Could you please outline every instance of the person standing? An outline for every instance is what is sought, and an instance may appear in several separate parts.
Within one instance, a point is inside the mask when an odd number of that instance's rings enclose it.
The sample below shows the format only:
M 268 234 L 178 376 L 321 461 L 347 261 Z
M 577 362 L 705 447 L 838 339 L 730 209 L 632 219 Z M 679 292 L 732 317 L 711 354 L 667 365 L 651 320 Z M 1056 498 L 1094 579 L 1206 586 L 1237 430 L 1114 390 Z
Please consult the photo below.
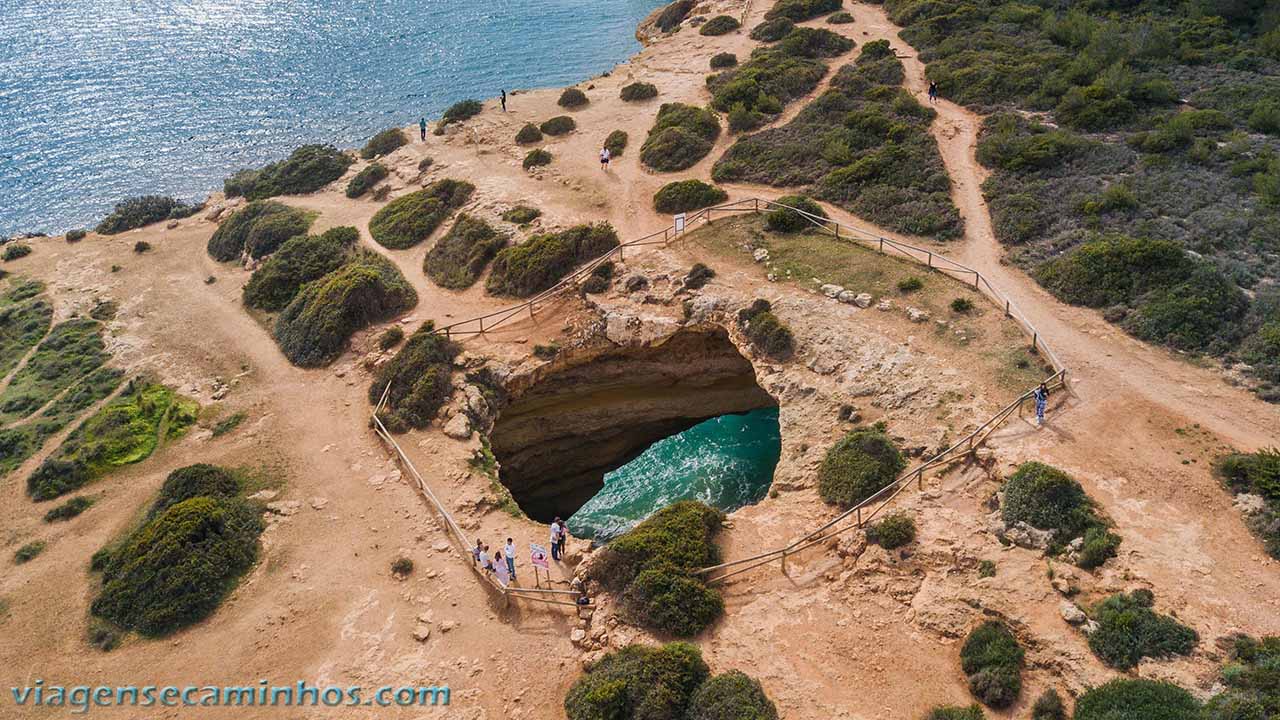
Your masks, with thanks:
M 928 92 L 928 96 L 931 103 L 936 102 L 938 90 L 938 87 L 936 81 L 931 81 L 929 85 Z
M 1042 383 L 1033 392 L 1037 421 L 1037 426 L 1043 426 L 1044 422 L 1044 417 L 1047 406 L 1048 390 L 1046 384 Z
M 610 150 L 606 147 L 603 147 L 600 152 L 600 161 L 602 169 L 607 172 L 609 167 L 611 156 Z
M 507 111 L 506 103 L 507 97 L 505 89 L 500 89 L 500 98 L 501 108 L 503 112 Z
M 564 522 L 560 523 L 559 547 L 558 554 L 562 560 L 565 552 L 565 547 L 569 533 L 567 526 Z
M 481 555 L 484 549 L 481 540 L 477 539 L 474 548 L 472 549 L 473 559 L 476 564 L 479 564 Z
M 563 531 L 560 518 L 555 516 L 550 528 L 550 540 L 552 559 L 558 561 L 560 560 L 560 541 Z
M 509 573 L 512 580 L 516 579 L 515 561 L 516 549 L 513 542 L 513 538 L 508 537 L 503 551 L 505 554 L 506 565 Z
M 425 117 L 420 117 L 419 125 L 420 131 L 420 135 L 423 142 L 426 138 L 426 131 L 427 125 Z
M 479 555 L 479 562 L 482 570 L 492 570 L 492 563 L 488 553 L 489 549 L 489 545 L 484 545 Z
M 510 575 L 508 571 L 508 564 L 503 562 L 503 556 L 501 552 L 496 552 L 494 562 L 494 571 L 498 582 L 503 588 L 507 587 L 510 580 Z

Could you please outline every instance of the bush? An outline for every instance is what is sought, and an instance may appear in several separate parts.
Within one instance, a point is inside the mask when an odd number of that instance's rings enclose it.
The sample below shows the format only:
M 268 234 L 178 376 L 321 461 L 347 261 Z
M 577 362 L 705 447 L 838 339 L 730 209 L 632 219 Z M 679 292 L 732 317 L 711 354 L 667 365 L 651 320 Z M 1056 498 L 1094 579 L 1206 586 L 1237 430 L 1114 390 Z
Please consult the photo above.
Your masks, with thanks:
M 981 578 L 995 577 L 997 570 L 996 562 L 990 560 L 983 560 L 979 563 L 978 576 Z
M 895 549 L 906 545 L 914 541 L 916 536 L 916 526 L 913 519 L 905 513 L 899 512 L 887 515 L 883 520 L 868 527 L 866 534 L 868 542 L 878 545 L 887 550 Z
M 514 140 L 519 144 L 530 144 L 540 142 L 543 138 L 542 132 L 537 126 L 532 123 L 526 123 L 516 135 Z
M 1061 697 L 1056 689 L 1050 688 L 1043 692 L 1033 705 L 1031 720 L 1067 720 L 1065 708 Z
M 701 263 L 695 263 L 683 279 L 683 287 L 687 289 L 700 289 L 715 276 L 714 270 Z
M 468 202 L 475 188 L 468 182 L 447 179 L 443 179 L 432 183 L 419 191 L 405 195 L 387 204 L 376 213 L 369 222 L 369 230 L 374 241 L 389 249 L 407 249 L 423 241 L 445 220 L 448 215 Z
M 664 32 L 671 32 L 686 18 L 696 5 L 696 0 L 676 0 L 663 9 L 656 21 L 656 26 Z
M 651 99 L 658 95 L 658 90 L 655 85 L 650 83 L 638 82 L 633 82 L 621 88 L 620 97 L 623 101 L 632 102 L 641 101 Z
M 816 88 L 827 72 L 827 66 L 819 61 L 792 54 L 781 44 L 775 47 L 757 49 L 740 67 L 707 77 L 707 84 L 712 93 L 711 106 L 718 111 L 727 112 L 740 102 L 748 109 L 771 117 L 781 113 L 787 103 L 802 97 Z
M 794 338 L 790 328 L 771 312 L 763 312 L 753 316 L 747 324 L 746 334 L 753 347 L 767 357 L 777 360 L 787 360 L 794 351 Z
M 389 175 L 389 171 L 381 163 L 372 163 L 360 171 L 349 181 L 345 193 L 348 198 L 358 198 Z
M 826 19 L 829 24 L 846 24 L 853 23 L 855 19 L 848 11 L 841 11 L 833 14 Z
M 35 558 L 45 549 L 47 545 L 45 541 L 34 541 L 24 545 L 17 550 L 14 555 L 14 560 L 15 564 L 24 564 Z
M 480 101 L 472 99 L 467 99 L 455 103 L 448 108 L 442 116 L 441 124 L 447 124 L 464 121 L 479 114 L 483 110 L 483 106 Z
M 750 39 L 765 42 L 776 42 L 787 35 L 795 28 L 795 24 L 790 20 L 784 17 L 776 17 L 765 21 L 752 29 L 749 34 Z
M 274 252 L 288 240 L 305 234 L 313 221 L 313 215 L 296 210 L 285 212 L 276 212 L 263 215 L 253 222 L 245 237 L 244 251 L 253 259 L 259 259 Z
M 1101 526 L 1102 522 L 1096 515 L 1091 501 L 1079 483 L 1066 473 L 1051 466 L 1033 461 L 1024 463 L 1009 478 L 1004 487 L 1004 498 L 1002 506 L 1002 518 L 1007 523 L 1023 522 L 1037 529 L 1054 531 L 1053 543 L 1061 545 L 1085 534 L 1088 529 Z
M 351 335 L 364 327 L 390 318 L 417 304 L 417 294 L 391 261 L 371 251 L 363 250 L 355 252 L 345 265 L 317 281 L 307 284 L 284 309 L 275 322 L 273 334 L 285 355 L 296 365 L 303 367 L 319 367 L 329 363 L 343 352 Z
M 576 129 L 576 123 L 571 116 L 557 116 L 544 121 L 540 126 L 541 132 L 547 135 L 554 136 L 559 136 L 564 135 Z
M 71 243 L 78 242 L 87 236 L 87 231 L 83 229 L 74 229 L 67 232 L 65 236 L 66 242 Z
M 399 344 L 404 339 L 404 331 L 398 326 L 392 326 L 383 332 L 379 337 L 378 347 L 383 351 L 389 350 Z
M 720 132 L 719 120 L 710 110 L 680 103 L 666 103 L 660 107 L 655 122 L 641 148 L 640 162 L 651 168 L 661 171 L 674 171 L 687 169 L 695 164 L 709 153 Z
M 702 684 L 694 695 L 688 711 L 688 720 L 777 720 L 778 714 L 775 706 L 765 693 L 760 682 L 736 669 L 713 677 Z
M 523 161 L 522 166 L 524 170 L 547 165 L 551 163 L 553 158 L 550 152 L 540 148 L 529 151 L 526 155 Z
M 392 127 L 376 133 L 364 146 L 359 153 L 361 158 L 368 160 L 389 154 L 407 144 L 408 140 L 400 128 Z
M 519 225 L 526 225 L 541 216 L 542 212 L 538 209 L 533 207 L 522 205 L 517 205 L 504 212 L 500 217 L 504 221 Z
M 595 275 L 591 275 L 584 280 L 580 288 L 583 294 L 598 294 L 606 292 L 610 288 L 610 283 L 609 279 Z
M 29 244 L 18 242 L 10 242 L 4 246 L 4 250 L 0 258 L 7 262 L 21 258 L 31 254 L 32 250 Z
M 962 668 L 968 677 L 971 692 L 983 703 L 994 708 L 1004 708 L 1010 706 L 1018 697 L 1021 687 L 1021 675 L 1024 659 L 1024 653 L 1017 641 L 1002 622 L 988 621 L 971 631 L 961 651 Z
M 679 637 L 690 637 L 699 633 L 722 615 L 724 611 L 723 600 L 718 591 L 706 586 L 702 580 L 679 568 L 658 565 L 641 571 L 632 581 L 625 591 L 623 608 L 632 621 L 643 627 Z
M 77 496 L 58 506 L 48 511 L 43 518 L 44 522 L 49 523 L 71 519 L 79 515 L 92 506 L 94 499 L 83 496 Z
M 840 9 L 842 4 L 841 0 L 779 0 L 766 14 L 766 18 L 784 17 L 796 22 L 802 22 Z
M 608 149 L 612 158 L 620 157 L 628 144 L 628 134 L 622 130 L 614 130 L 608 135 L 604 141 L 603 146 Z
M 907 294 L 921 290 L 924 285 L 923 280 L 918 277 L 912 276 L 901 280 L 897 284 L 897 288 L 900 293 Z
M 401 576 L 406 576 L 412 573 L 414 569 L 414 563 L 410 558 L 404 557 L 399 557 L 391 563 L 391 571 L 394 575 Z
M 136 254 L 143 254 L 153 249 L 150 243 L 146 241 L 139 240 L 135 244 L 133 249 Z
M 359 241 L 358 231 L 352 227 L 336 227 L 318 236 L 298 236 L 287 241 L 254 272 L 242 292 L 244 305 L 272 312 L 280 310 L 289 304 L 306 283 L 316 280 L 343 266 L 349 252 Z
M 103 235 L 111 235 L 152 224 L 163 220 L 187 217 L 199 210 L 201 205 L 184 203 L 170 197 L 156 196 L 141 196 L 127 199 L 116 204 L 112 212 L 97 225 L 95 231 Z M 69 232 L 67 241 L 73 241 Z M 84 238 L 83 232 L 77 239 Z
M 827 218 L 825 211 L 815 202 L 804 196 L 793 195 L 780 198 L 776 203 L 786 207 L 779 207 L 768 212 L 765 217 L 765 228 L 775 232 L 788 233 L 795 233 L 814 227 L 814 221 L 800 214 L 802 212 L 820 218 Z
M 558 99 L 557 104 L 562 107 L 569 109 L 574 109 L 582 107 L 588 104 L 589 100 L 583 91 L 577 88 L 571 87 L 565 89 Z M 554 135 L 559 133 L 550 133 Z
M 618 246 L 619 242 L 615 230 L 608 223 L 576 226 L 560 232 L 534 235 L 523 243 L 503 249 L 497 255 L 486 283 L 486 291 L 494 295 L 518 297 L 527 297 L 552 287 L 575 267 L 600 256 Z
M 727 52 L 721 52 L 712 56 L 710 60 L 710 68 L 714 70 L 717 69 L 723 69 L 733 67 L 738 64 L 738 59 L 733 53 Z
M 391 361 L 380 367 L 369 389 L 369 403 L 375 404 L 387 393 L 383 420 L 390 428 L 393 423 L 406 429 L 427 427 L 451 393 L 452 360 L 461 349 L 442 335 L 434 332 L 434 324 L 429 320 L 413 333 Z
M 907 465 L 898 449 L 884 433 L 873 429 L 859 429 L 849 433 L 828 450 L 819 469 L 819 492 L 824 501 L 847 508 L 861 503 L 892 483 Z
M 419 162 L 417 166 L 419 173 L 425 173 L 434 163 L 433 158 L 429 157 L 423 157 Z
M 461 290 L 471 286 L 489 263 L 508 242 L 508 238 L 482 219 L 462 214 L 457 219 L 446 235 L 439 240 L 427 254 L 424 260 L 424 271 L 436 284 L 449 289 Z
M 103 589 L 91 605 L 91 612 L 96 616 L 148 636 L 161 636 L 195 623 L 210 615 L 239 579 L 256 562 L 258 538 L 264 528 L 260 508 L 238 498 L 215 498 L 200 496 L 175 504 L 131 534 L 111 555 L 103 571 Z
M 724 202 L 728 196 L 723 190 L 700 180 L 691 179 L 669 183 L 657 191 L 654 196 L 654 209 L 660 213 L 673 214 L 697 210 Z
M 1122 540 L 1117 534 L 1111 532 L 1100 526 L 1094 526 L 1087 529 L 1083 537 L 1083 543 L 1076 562 L 1079 567 L 1086 569 L 1093 569 L 1099 567 L 1109 559 L 1116 556 Z
M 728 15 L 717 15 L 706 22 L 699 28 L 699 33 L 704 36 L 720 36 L 734 31 L 740 28 L 741 26 L 738 20 Z
M 1095 606 L 1091 616 L 1098 626 L 1088 637 L 1089 647 L 1105 665 L 1122 670 L 1132 669 L 1143 657 L 1163 658 L 1175 655 L 1188 655 L 1198 642 L 1198 633 L 1169 616 L 1161 615 L 1151 610 L 1146 598 L 1136 594 L 1126 595 L 1121 593 L 1112 596 Z M 1079 718 L 1079 706 L 1075 715 Z
M 953 312 L 963 314 L 971 312 L 974 308 L 974 304 L 970 299 L 962 297 L 957 297 L 950 302 L 950 307 Z
M 826 29 L 797 27 L 785 36 L 778 47 L 781 52 L 791 57 L 814 58 L 834 58 L 854 48 L 854 42 L 841 35 Z
M 196 497 L 225 498 L 237 497 L 242 492 L 242 485 L 239 479 L 231 472 L 221 467 L 209 464 L 200 463 L 175 469 L 167 477 L 147 514 L 147 519 L 153 518 L 176 504 Z
M 1221 669 L 1220 680 L 1227 689 L 1207 702 L 1203 720 L 1257 720 L 1273 718 L 1275 708 L 1280 707 L 1280 686 L 1275 677 L 1277 662 L 1280 658 L 1280 637 L 1265 637 L 1260 640 L 1238 634 L 1229 655 L 1229 662 Z
M 925 718 L 925 720 L 984 720 L 985 716 L 980 706 L 975 704 L 968 707 L 950 706 L 941 706 L 933 708 Z
M 315 192 L 341 177 L 354 160 L 331 145 L 305 145 L 298 148 L 285 160 L 270 164 L 259 170 L 241 170 L 224 182 L 224 190 L 227 197 L 242 196 L 249 200 L 260 200 L 279 195 L 305 194 Z
M 224 262 L 238 260 L 243 256 L 258 225 L 278 216 L 285 219 L 271 222 L 267 229 L 257 234 L 255 244 L 268 246 L 276 239 L 284 241 L 306 231 L 306 227 L 310 225 L 310 216 L 302 211 L 275 201 L 253 201 L 222 222 L 207 242 L 207 252 L 215 261 Z M 302 230 L 283 239 L 278 236 L 283 232 L 289 232 L 300 226 Z
M 1193 696 L 1185 690 L 1169 682 L 1143 679 L 1131 679 L 1117 678 L 1101 686 L 1088 690 L 1077 699 L 1073 720 L 1111 720 L 1116 717 L 1128 720 L 1194 720 L 1200 717 L 1199 705 Z
M 564 698 L 564 709 L 569 720 L 640 720 L 664 718 L 675 720 L 686 717 L 686 711 L 696 691 L 710 675 L 697 646 L 685 643 L 670 643 L 659 647 L 631 645 L 607 655 L 592 665 L 573 685 Z

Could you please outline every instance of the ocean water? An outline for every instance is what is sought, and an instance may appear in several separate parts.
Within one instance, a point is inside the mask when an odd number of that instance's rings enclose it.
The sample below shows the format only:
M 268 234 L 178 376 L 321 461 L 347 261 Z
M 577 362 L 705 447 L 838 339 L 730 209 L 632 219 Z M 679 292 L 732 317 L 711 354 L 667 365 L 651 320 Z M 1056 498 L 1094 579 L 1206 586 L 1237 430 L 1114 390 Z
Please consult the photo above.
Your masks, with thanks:
M 695 499 L 727 511 L 758 502 L 768 493 L 781 450 L 778 408 L 768 408 L 737 415 L 725 415 L 705 421 L 683 432 L 656 442 L 630 463 L 606 475 L 603 489 L 567 520 L 569 528 L 575 536 L 604 541 L 623 533 L 656 511 L 678 500 Z
M 97 222 L 119 198 L 141 194 L 167 194 L 187 199 L 202 198 L 236 168 L 261 166 L 308 142 L 331 142 L 341 147 L 357 146 L 379 129 L 436 116 L 458 99 L 495 97 L 499 90 L 567 85 L 605 71 L 635 52 L 634 26 L 662 0 L 98 0 L 0 0 L 0 236 L 21 231 L 59 231 Z

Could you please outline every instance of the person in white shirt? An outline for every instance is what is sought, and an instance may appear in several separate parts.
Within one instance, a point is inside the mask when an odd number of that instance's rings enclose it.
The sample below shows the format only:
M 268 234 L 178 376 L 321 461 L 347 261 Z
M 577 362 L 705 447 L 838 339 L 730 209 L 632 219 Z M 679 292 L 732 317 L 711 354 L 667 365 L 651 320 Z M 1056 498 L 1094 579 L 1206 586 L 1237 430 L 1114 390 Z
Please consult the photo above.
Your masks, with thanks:
M 503 562 L 503 557 L 501 552 L 496 552 L 494 560 L 494 570 L 497 580 L 502 587 L 507 587 L 510 577 L 507 564 Z
M 512 580 L 516 579 L 515 558 L 516 550 L 512 538 L 507 538 L 505 546 L 503 550 L 505 554 L 506 566 Z
M 551 525 L 550 532 L 550 539 L 552 560 L 560 560 L 559 548 L 560 548 L 559 542 L 563 531 L 560 518 L 556 517 Z
M 483 570 L 492 570 L 492 563 L 488 554 L 489 546 L 485 544 L 479 556 L 479 561 L 480 565 Z
M 600 159 L 602 170 L 608 171 L 611 156 L 610 151 L 606 146 L 600 150 Z

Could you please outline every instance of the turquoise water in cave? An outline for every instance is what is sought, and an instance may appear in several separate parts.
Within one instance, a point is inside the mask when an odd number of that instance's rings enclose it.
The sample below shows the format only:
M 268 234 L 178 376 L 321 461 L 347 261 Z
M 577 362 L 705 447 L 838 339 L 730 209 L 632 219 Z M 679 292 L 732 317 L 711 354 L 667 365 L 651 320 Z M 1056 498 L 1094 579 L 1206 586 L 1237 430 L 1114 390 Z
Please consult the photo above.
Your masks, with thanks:
M 604 541 L 623 533 L 656 511 L 679 500 L 697 499 L 727 512 L 760 501 L 768 492 L 781 449 L 777 407 L 709 419 L 683 432 L 658 441 L 629 463 L 605 475 L 603 489 L 567 520 L 574 536 Z

